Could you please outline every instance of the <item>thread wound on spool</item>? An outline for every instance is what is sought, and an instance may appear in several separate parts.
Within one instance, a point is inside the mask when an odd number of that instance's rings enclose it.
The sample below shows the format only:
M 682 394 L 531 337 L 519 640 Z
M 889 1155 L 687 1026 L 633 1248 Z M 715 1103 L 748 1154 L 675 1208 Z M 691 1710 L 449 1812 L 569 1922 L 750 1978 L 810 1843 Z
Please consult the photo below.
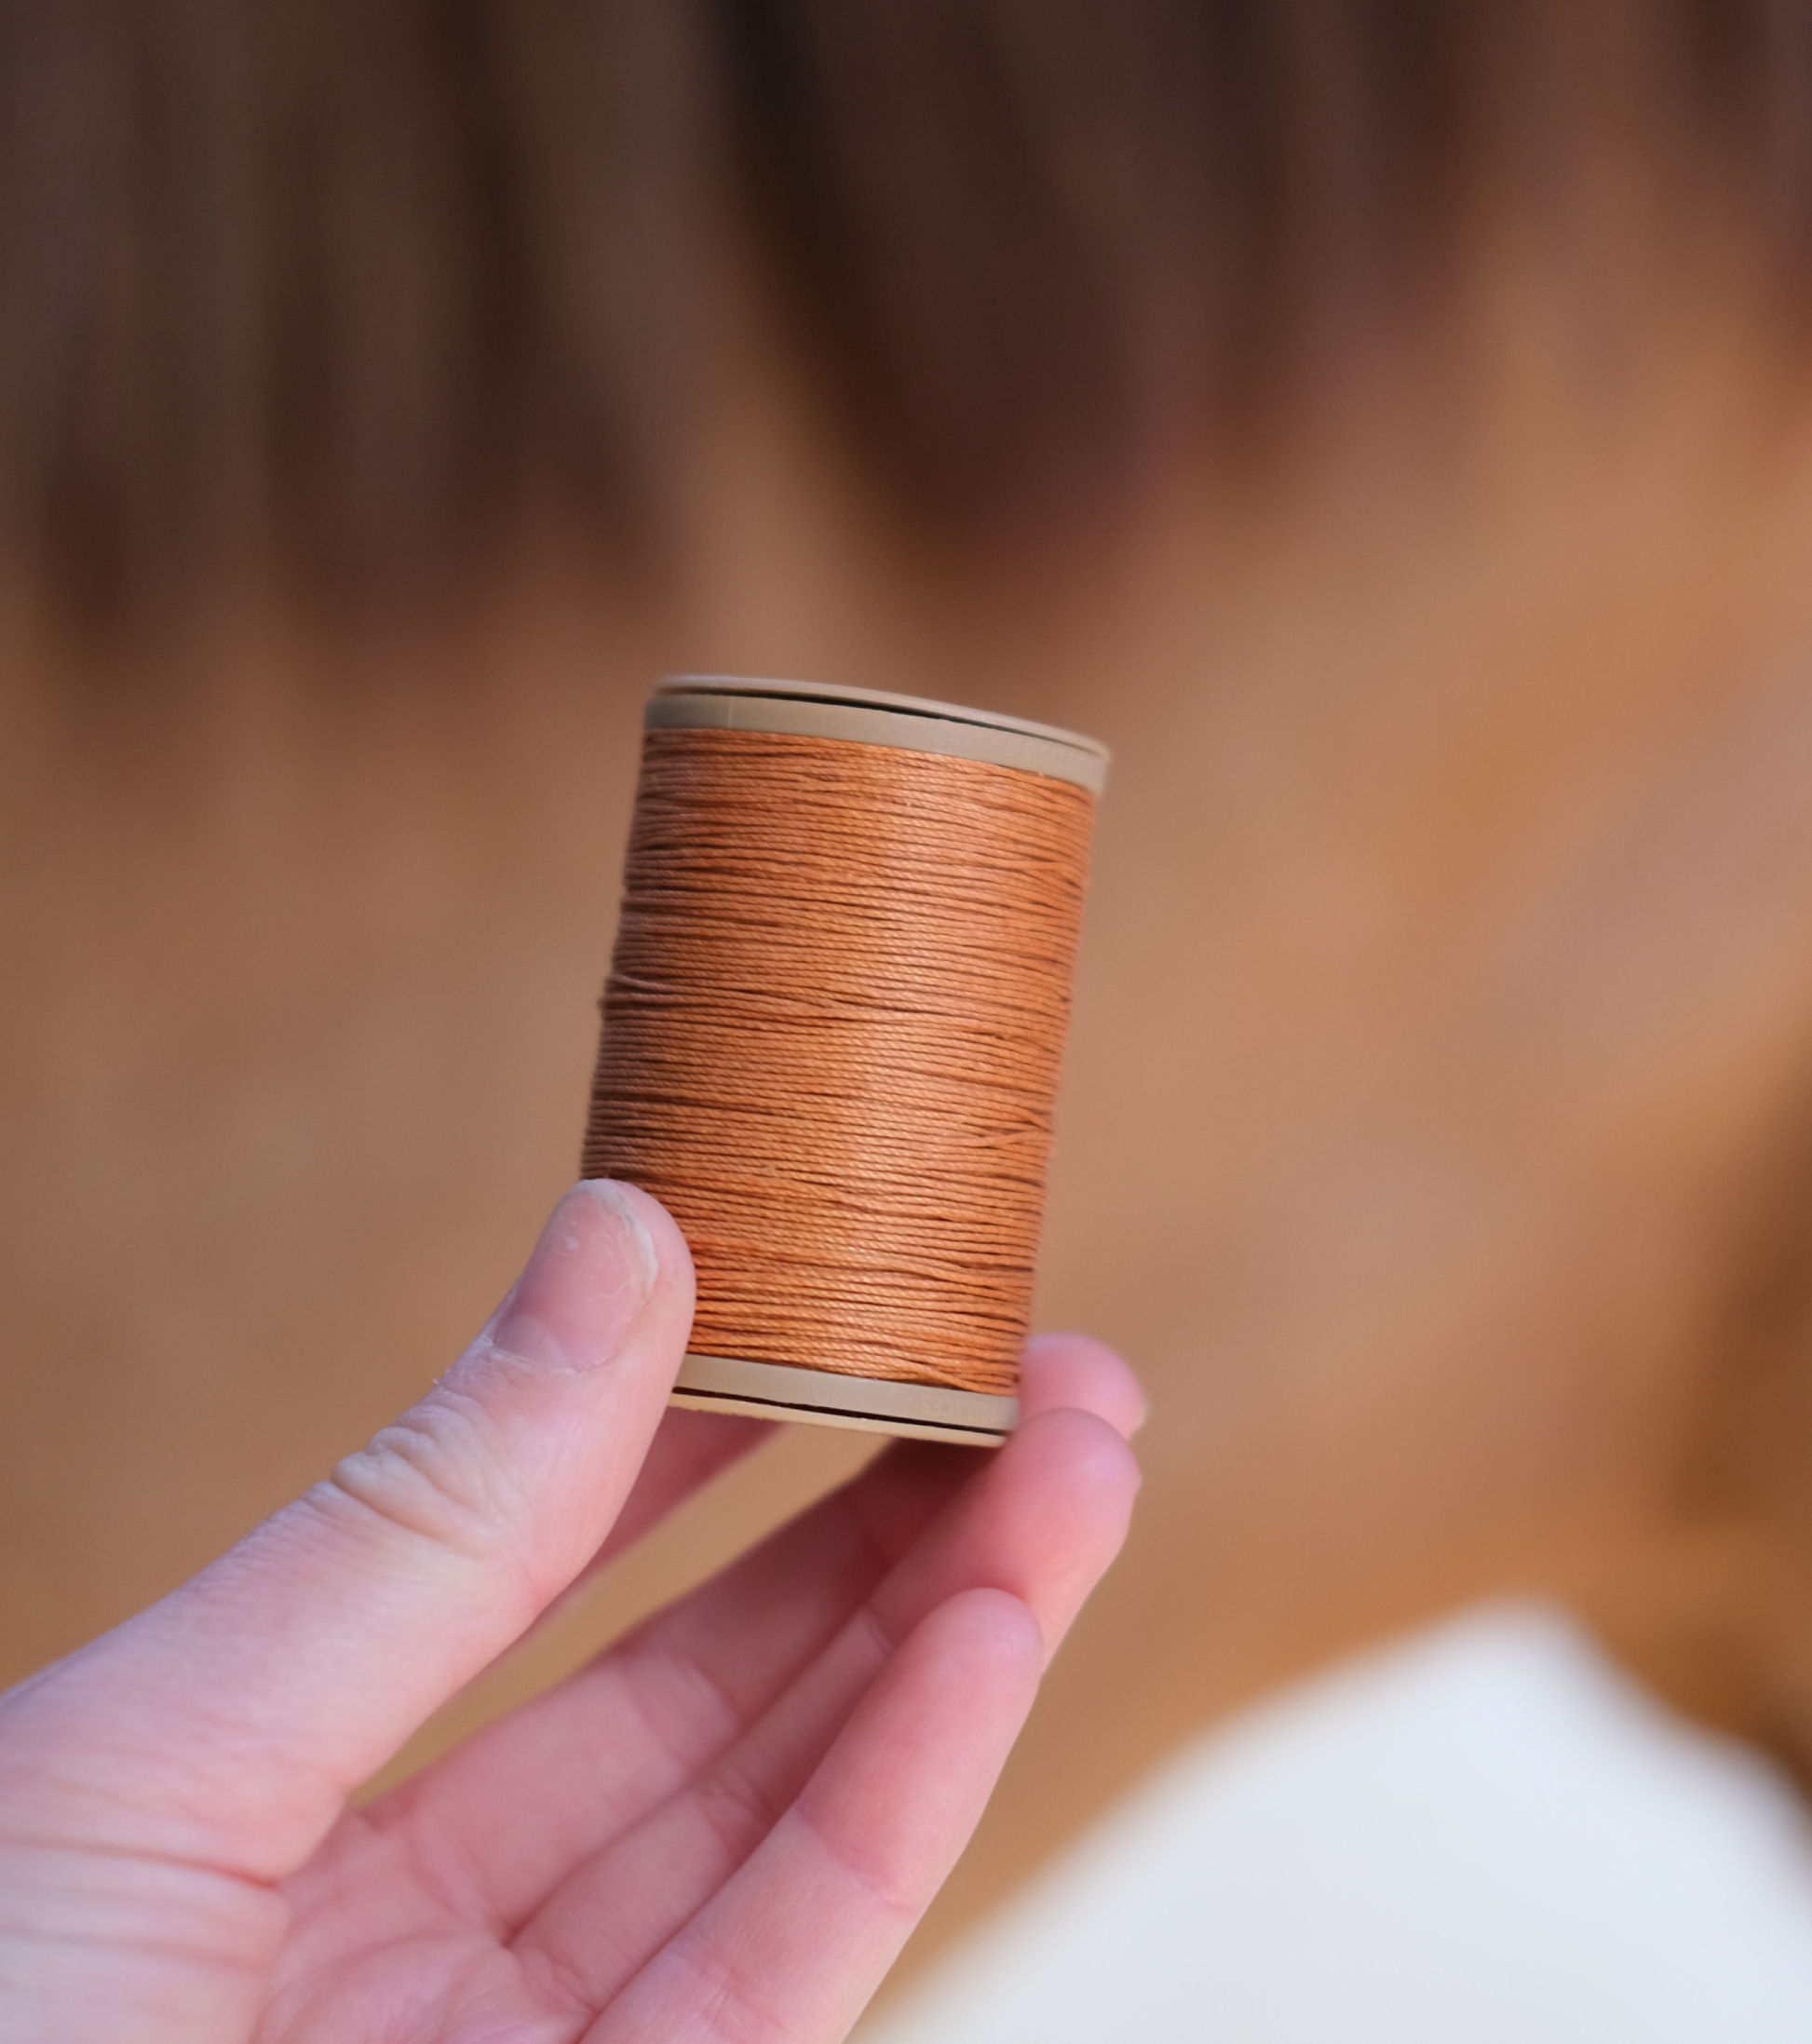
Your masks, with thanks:
M 1036 773 L 874 744 L 743 730 L 650 729 L 646 738 L 583 1158 L 585 1174 L 626 1178 L 656 1195 L 683 1225 L 698 1268 L 698 1304 L 690 1347 L 704 1354 L 988 1394 L 1011 1393 L 1028 1318 L 1054 1103 L 1083 899 L 1094 804 L 1081 788 Z

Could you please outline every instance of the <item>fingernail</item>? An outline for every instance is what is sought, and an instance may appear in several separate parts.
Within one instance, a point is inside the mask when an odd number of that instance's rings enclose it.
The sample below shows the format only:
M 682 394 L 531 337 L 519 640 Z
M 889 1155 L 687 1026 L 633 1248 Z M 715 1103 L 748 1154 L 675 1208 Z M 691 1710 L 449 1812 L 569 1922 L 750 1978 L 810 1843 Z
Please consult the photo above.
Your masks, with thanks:
M 656 1246 L 621 1186 L 608 1180 L 582 1181 L 565 1196 L 546 1226 L 521 1277 L 500 1310 L 490 1334 L 493 1347 L 537 1365 L 577 1372 L 596 1367 L 615 1354 L 650 1295 L 659 1266 Z

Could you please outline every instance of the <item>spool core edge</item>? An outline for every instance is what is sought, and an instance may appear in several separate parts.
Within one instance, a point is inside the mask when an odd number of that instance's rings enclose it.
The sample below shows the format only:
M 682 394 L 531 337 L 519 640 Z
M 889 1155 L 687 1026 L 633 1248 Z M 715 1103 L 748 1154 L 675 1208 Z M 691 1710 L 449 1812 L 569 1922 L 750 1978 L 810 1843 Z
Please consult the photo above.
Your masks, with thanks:
M 688 673 L 666 676 L 655 685 L 655 696 L 730 695 L 749 697 L 817 702 L 871 709 L 974 725 L 1065 744 L 1090 754 L 1105 765 L 1112 757 L 1106 744 L 1075 731 L 1005 713 L 895 692 L 778 678 Z
M 692 1409 L 729 1411 L 899 1436 L 998 1446 L 1018 1423 L 1018 1402 L 1015 1398 L 687 1352 L 669 1401 Z
M 1084 736 L 1024 720 L 926 699 L 819 684 L 729 677 L 671 677 L 657 684 L 644 711 L 644 729 L 704 728 L 811 737 L 962 758 L 1041 775 L 1079 787 L 1098 798 L 1104 789 L 1109 765 L 1108 748 Z
M 1000 1447 L 1008 1437 L 1004 1433 L 943 1426 L 916 1424 L 899 1419 L 880 1419 L 823 1409 L 676 1390 L 669 1395 L 669 1406 L 679 1409 L 732 1414 L 790 1424 L 805 1424 L 883 1436 L 993 1448 Z

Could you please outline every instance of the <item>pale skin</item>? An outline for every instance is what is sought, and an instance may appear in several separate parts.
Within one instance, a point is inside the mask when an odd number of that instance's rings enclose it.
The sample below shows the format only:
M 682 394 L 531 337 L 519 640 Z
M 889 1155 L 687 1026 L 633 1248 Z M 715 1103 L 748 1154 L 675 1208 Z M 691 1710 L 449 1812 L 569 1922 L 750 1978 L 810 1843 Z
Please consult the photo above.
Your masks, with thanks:
M 0 1699 L 0 2036 L 115 2044 L 574 2044 L 619 2038 L 829 2040 L 845 2036 L 967 1841 L 1056 1646 L 1122 1540 L 1138 1478 L 1126 1441 L 1143 1411 L 1125 1365 L 1084 1338 L 1049 1336 L 1028 1348 L 1021 1428 L 997 1455 L 907 1442 L 573 1677 L 373 1803 L 348 1800 L 438 1705 L 518 1638 L 575 1578 L 631 1539 L 766 1430 L 759 1423 L 664 1412 L 691 1318 L 692 1265 L 674 1222 L 646 1195 L 603 1183 L 578 1185 L 557 1209 L 526 1270 L 477 1341 L 417 1406 L 211 1566 L 149 1610 Z

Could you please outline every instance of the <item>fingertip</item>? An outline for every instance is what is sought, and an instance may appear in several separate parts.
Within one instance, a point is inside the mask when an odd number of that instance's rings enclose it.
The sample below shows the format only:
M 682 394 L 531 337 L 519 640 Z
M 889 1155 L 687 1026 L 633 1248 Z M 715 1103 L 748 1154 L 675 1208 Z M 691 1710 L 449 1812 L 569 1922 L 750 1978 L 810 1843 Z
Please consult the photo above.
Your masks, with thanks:
M 608 1214 L 619 1215 L 642 1236 L 651 1266 L 650 1286 L 665 1290 L 681 1287 L 689 1304 L 694 1289 L 694 1267 L 688 1245 L 679 1225 L 656 1198 L 628 1181 L 598 1178 L 579 1180 L 566 1198 L 585 1193 Z
M 950 1768 L 953 1735 L 961 1749 L 995 1748 L 988 1771 L 993 1772 L 1030 1708 L 1049 1660 L 1049 1648 L 1036 1615 L 1027 1601 L 999 1587 L 972 1587 L 957 1591 L 925 1616 L 902 1644 L 896 1658 L 889 1686 L 917 1699 L 913 1736 L 922 1741 L 926 1764 Z M 887 1743 L 897 1756 L 907 1742 L 897 1731 Z
M 1024 1599 L 998 1587 L 975 1587 L 956 1593 L 923 1621 L 926 1631 L 935 1630 L 957 1654 L 969 1662 L 980 1659 L 1001 1667 L 1004 1672 L 1029 1673 L 1034 1680 L 1041 1673 L 1046 1657 L 1046 1640 L 1035 1612 Z
M 1027 1343 L 1022 1356 L 1020 1401 L 1023 1417 L 1062 1408 L 1073 1408 L 1095 1414 L 1127 1440 L 1143 1428 L 1149 1412 L 1143 1389 L 1129 1366 L 1113 1349 L 1085 1334 L 1055 1333 L 1034 1336 Z
M 1075 1407 L 1059 1407 L 1021 1423 L 1014 1438 L 1022 1454 L 1034 1454 L 1052 1467 L 1048 1473 L 1061 1482 L 1072 1523 L 1085 1524 L 1099 1512 L 1111 1520 L 1128 1516 L 1143 1479 L 1134 1450 L 1120 1431 L 1096 1413 Z

